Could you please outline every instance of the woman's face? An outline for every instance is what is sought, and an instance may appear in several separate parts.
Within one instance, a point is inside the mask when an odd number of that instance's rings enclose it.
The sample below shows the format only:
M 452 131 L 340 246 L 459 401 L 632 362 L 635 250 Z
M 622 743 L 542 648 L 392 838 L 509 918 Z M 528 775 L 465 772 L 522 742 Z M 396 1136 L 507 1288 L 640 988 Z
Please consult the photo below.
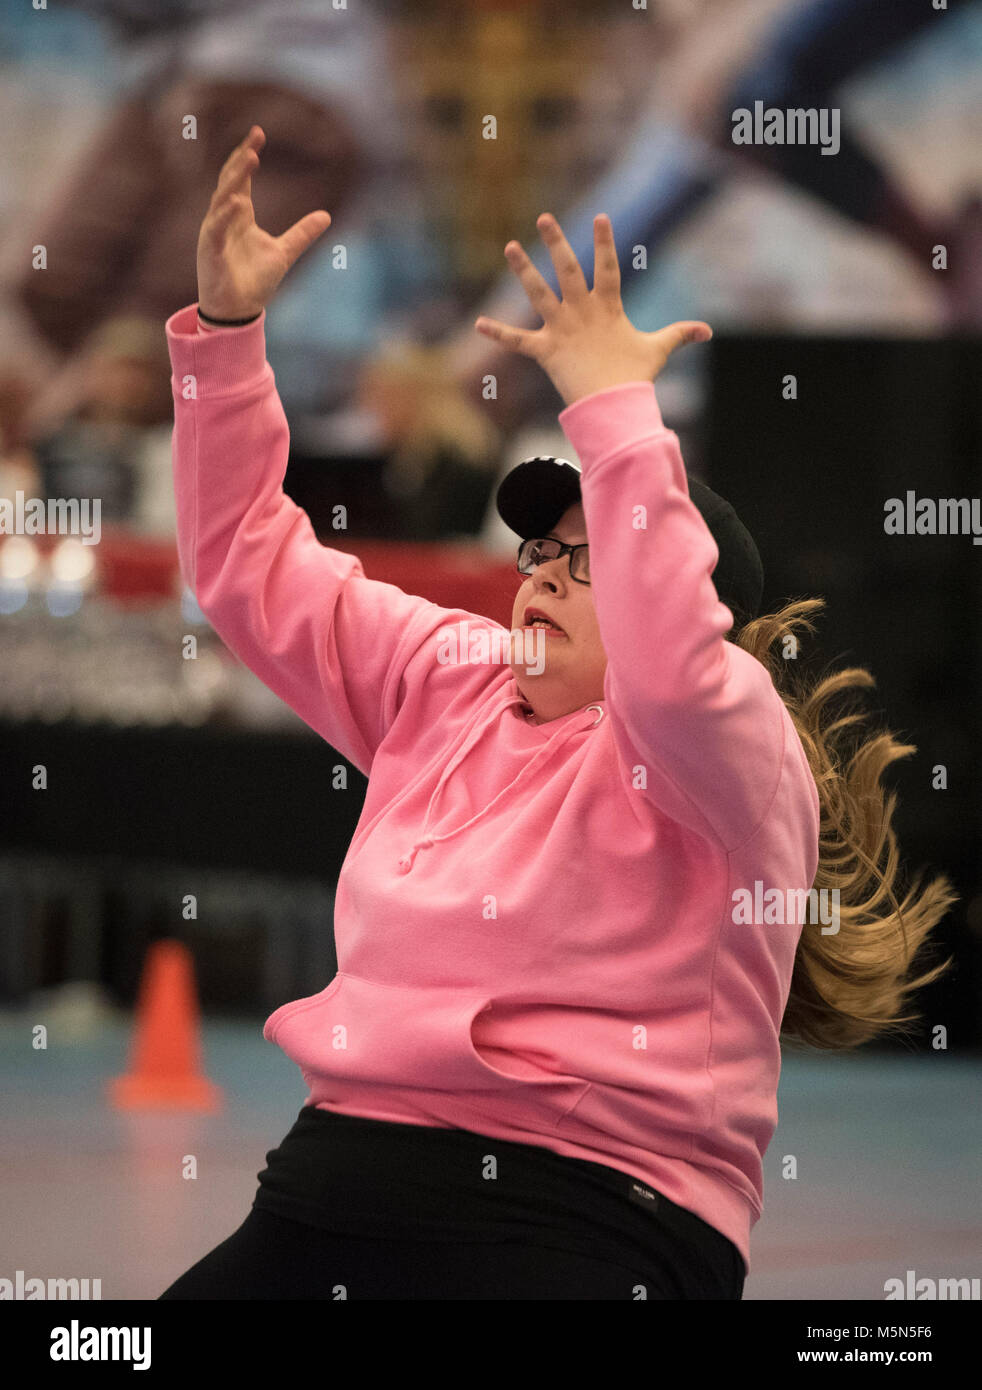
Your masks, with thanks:
M 538 674 L 523 663 L 512 661 L 511 668 L 522 695 L 531 705 L 540 724 L 604 698 L 603 681 L 607 663 L 594 608 L 591 586 L 571 579 L 567 553 L 556 559 L 539 564 L 518 588 L 513 608 L 512 629 L 522 629 L 530 625 L 525 616 L 529 607 L 538 609 L 561 629 L 561 633 L 546 632 L 532 640 L 543 643 L 544 662 L 534 661 Z M 549 535 L 572 546 L 587 542 L 583 506 L 579 502 L 567 510 Z

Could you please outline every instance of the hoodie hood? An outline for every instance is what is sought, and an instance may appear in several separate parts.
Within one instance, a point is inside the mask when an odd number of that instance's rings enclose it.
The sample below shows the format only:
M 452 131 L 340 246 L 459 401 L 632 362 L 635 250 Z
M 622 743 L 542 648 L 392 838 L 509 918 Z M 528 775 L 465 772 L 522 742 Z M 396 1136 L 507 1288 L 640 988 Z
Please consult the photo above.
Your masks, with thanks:
M 479 708 L 461 731 L 450 751 L 450 756 L 428 803 L 421 834 L 399 861 L 399 868 L 405 871 L 411 870 L 418 851 L 452 838 L 473 827 L 502 799 L 512 796 L 523 782 L 535 776 L 541 766 L 561 754 L 571 740 L 598 727 L 605 717 L 603 702 L 596 702 L 551 721 L 536 724 L 527 718 L 531 711 L 527 700 L 517 690 L 513 677 L 509 688 L 488 702 L 487 708 Z M 436 835 L 429 834 L 429 827 L 437 821 L 447 782 L 461 767 L 482 741 L 493 736 L 500 721 L 508 716 L 526 719 L 529 728 L 541 731 L 542 744 L 521 769 L 481 810 L 449 831 Z

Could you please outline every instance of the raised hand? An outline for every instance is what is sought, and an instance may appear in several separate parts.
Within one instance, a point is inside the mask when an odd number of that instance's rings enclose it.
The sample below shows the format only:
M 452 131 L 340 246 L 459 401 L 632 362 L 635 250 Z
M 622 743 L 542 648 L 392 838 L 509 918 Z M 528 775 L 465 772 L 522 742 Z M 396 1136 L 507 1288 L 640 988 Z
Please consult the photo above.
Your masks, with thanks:
M 620 274 L 612 226 L 608 217 L 599 214 L 594 220 L 594 285 L 589 290 L 578 261 L 556 219 L 543 213 L 536 222 L 556 270 L 562 299 L 558 298 L 517 241 L 508 242 L 504 253 L 522 285 L 534 310 L 542 317 L 545 326 L 536 330 L 520 330 L 481 316 L 474 328 L 504 347 L 538 361 L 567 405 L 595 392 L 631 381 L 654 381 L 673 351 L 687 343 L 706 341 L 713 335 L 709 325 L 701 321 L 680 321 L 649 334 L 636 329 L 625 314 L 621 300 Z
M 252 317 L 263 309 L 292 265 L 331 224 L 331 215 L 322 209 L 307 214 L 280 236 L 273 236 L 256 226 L 250 182 L 260 163 L 259 152 L 267 139 L 259 126 L 253 126 L 244 140 L 233 150 L 223 167 L 200 230 L 197 251 L 198 305 L 204 315 L 225 320 Z

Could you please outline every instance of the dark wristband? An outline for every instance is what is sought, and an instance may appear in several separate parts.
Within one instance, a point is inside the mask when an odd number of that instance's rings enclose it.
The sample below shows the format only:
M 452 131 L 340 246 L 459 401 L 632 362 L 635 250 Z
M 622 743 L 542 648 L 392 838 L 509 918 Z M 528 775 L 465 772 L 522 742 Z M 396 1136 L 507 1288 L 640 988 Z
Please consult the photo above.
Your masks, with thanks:
M 221 326 L 241 326 L 256 321 L 261 315 L 262 311 L 256 315 L 241 319 L 233 320 L 222 320 L 214 318 L 203 313 L 198 306 L 198 315 L 204 320 L 209 323 Z

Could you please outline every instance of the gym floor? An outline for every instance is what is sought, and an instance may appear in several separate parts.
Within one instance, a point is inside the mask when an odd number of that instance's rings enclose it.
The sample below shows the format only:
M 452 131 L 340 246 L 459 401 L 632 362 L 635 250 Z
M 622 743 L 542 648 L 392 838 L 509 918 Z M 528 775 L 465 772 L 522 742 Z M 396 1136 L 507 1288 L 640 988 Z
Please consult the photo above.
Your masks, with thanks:
M 261 1034 L 262 1022 L 205 1020 L 202 1033 L 203 1070 L 225 1093 L 218 1115 L 117 1112 L 105 1099 L 105 1082 L 127 1070 L 132 1021 L 125 1013 L 76 1002 L 42 1012 L 48 1027 L 47 1049 L 31 1047 L 38 1008 L 0 1013 L 0 1081 L 5 1119 L 0 1135 L 0 1277 L 101 1278 L 102 1299 L 155 1299 L 177 1276 L 239 1226 L 249 1210 L 265 1156 L 289 1130 L 307 1093 L 298 1069 Z M 785 1053 L 779 1097 L 780 1122 L 765 1159 L 765 1212 L 752 1234 L 752 1269 L 743 1294 L 747 1300 L 883 1299 L 885 1280 L 895 1277 L 969 1278 L 982 1276 L 982 1223 L 978 1155 L 982 1151 L 981 1058 L 933 1054 L 873 1053 L 832 1058 Z M 185 1154 L 197 1158 L 197 1180 L 180 1176 Z M 791 1156 L 798 1176 L 784 1177 Z

